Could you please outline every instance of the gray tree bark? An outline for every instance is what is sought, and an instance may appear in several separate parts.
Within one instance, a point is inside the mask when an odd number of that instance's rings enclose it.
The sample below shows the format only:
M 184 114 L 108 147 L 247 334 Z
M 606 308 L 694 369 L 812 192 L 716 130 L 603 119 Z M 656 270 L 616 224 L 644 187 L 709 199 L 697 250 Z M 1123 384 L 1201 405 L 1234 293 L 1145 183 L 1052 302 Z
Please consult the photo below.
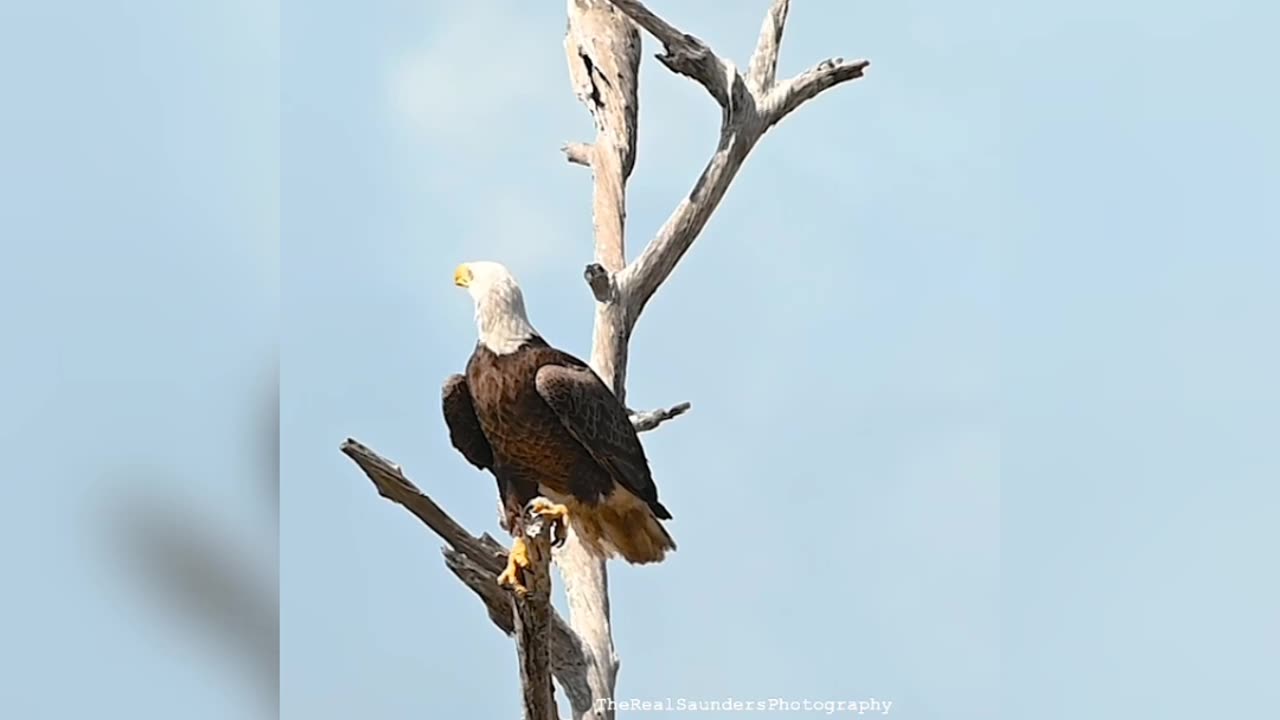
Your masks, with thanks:
M 770 128 L 805 101 L 832 85 L 862 76 L 868 61 L 828 60 L 798 77 L 778 83 L 776 77 L 779 50 L 790 1 L 775 0 L 768 9 L 747 73 L 742 73 L 701 41 L 674 28 L 636 0 L 568 0 L 569 23 L 565 46 L 573 90 L 593 117 L 597 131 L 594 143 L 569 142 L 564 149 L 568 161 L 592 168 L 595 259 L 584 274 L 597 304 L 590 364 L 624 402 L 629 339 L 642 310 L 705 226 L 755 143 Z M 699 82 L 723 109 L 718 147 L 691 191 L 633 263 L 625 263 L 625 186 L 635 159 L 640 42 L 635 27 L 643 29 L 665 47 L 657 59 L 669 69 Z M 611 637 L 607 567 L 573 540 L 555 556 L 569 601 L 571 626 L 582 640 L 595 708 L 574 708 L 575 717 L 611 719 L 619 662 Z M 638 426 L 648 429 L 689 409 L 688 402 L 668 410 L 632 415 Z

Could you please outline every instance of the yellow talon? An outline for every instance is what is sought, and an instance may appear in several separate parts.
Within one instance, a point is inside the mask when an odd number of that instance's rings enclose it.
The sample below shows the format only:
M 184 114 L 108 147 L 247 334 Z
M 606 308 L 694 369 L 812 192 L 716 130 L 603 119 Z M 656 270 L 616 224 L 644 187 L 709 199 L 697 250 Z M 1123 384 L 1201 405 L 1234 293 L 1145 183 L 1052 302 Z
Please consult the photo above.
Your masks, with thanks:
M 569 514 L 568 508 L 562 504 L 554 503 L 542 497 L 536 497 L 529 505 L 529 512 L 542 516 L 552 522 L 551 533 L 553 547 L 558 547 L 564 544 L 567 534 L 567 521 Z
M 531 565 L 528 553 L 528 549 L 524 537 L 516 537 L 510 551 L 507 565 L 503 572 L 498 576 L 498 585 L 509 586 L 521 597 L 527 594 L 528 589 L 523 582 L 523 570 Z
M 510 588 L 523 598 L 529 592 L 526 582 L 525 572 L 531 567 L 530 549 L 524 536 L 520 534 L 514 538 L 506 567 L 497 579 L 499 584 Z M 527 512 L 545 518 L 552 523 L 551 530 L 552 545 L 557 546 L 562 545 L 566 537 L 568 510 L 566 506 L 552 502 L 539 496 L 528 505 Z
M 548 518 L 555 520 L 565 520 L 568 516 L 568 510 L 565 505 L 554 503 L 542 497 L 539 497 L 530 502 L 530 511 Z

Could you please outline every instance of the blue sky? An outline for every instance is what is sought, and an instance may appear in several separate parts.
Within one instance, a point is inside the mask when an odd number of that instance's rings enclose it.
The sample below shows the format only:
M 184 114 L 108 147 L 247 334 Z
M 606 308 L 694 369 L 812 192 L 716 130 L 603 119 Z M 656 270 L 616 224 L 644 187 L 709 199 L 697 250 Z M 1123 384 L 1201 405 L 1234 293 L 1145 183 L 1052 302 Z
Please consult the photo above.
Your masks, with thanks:
M 7 450 L 6 505 L 0 555 L 6 571 L 0 623 L 4 681 L 0 681 L 0 715 L 7 717 L 224 717 L 260 711 L 272 693 L 276 586 L 275 419 L 279 302 L 278 14 L 255 1 L 212 4 L 135 3 L 127 9 L 92 3 L 5 3 L 0 10 L 0 83 L 6 95 L 0 137 L 0 233 L 6 244 L 0 269 L 6 342 L 0 433 Z M 203 555 L 244 583 L 248 604 L 220 600 L 232 582 L 200 588 Z
M 815 99 L 761 141 L 702 237 L 646 310 L 633 340 L 628 397 L 639 407 L 692 401 L 690 414 L 643 437 L 681 550 L 660 567 L 616 567 L 611 578 L 623 697 L 891 698 L 899 718 L 1254 716 L 1277 703 L 1280 588 L 1275 569 L 1280 390 L 1278 107 L 1273 88 L 1275 7 L 1247 2 L 1011 4 L 795 2 L 792 8 L 780 73 L 790 75 L 829 55 L 871 58 L 869 77 Z M 586 354 L 592 305 L 579 273 L 590 257 L 589 176 L 557 153 L 562 142 L 588 139 L 592 124 L 567 85 L 560 4 L 411 2 L 135 3 L 127 9 L 69 2 L 11 3 L 0 9 L 0 83 L 8 95 L 0 133 L 0 233 L 8 241 L 0 275 L 11 336 L 2 401 L 10 496 L 0 555 L 11 577 L 0 605 L 0 712 L 7 717 L 273 717 L 275 622 L 260 611 L 279 594 L 279 706 L 285 718 L 503 717 L 519 712 L 513 649 L 440 562 L 437 540 L 408 514 L 378 497 L 336 446 L 351 435 L 390 456 L 470 529 L 496 531 L 493 485 L 448 448 L 437 404 L 440 381 L 463 366 L 474 338 L 470 302 L 448 279 L 459 260 L 499 258 L 523 281 L 534 324 L 558 346 Z M 648 59 L 642 70 L 640 159 L 630 187 L 629 250 L 633 257 L 687 190 L 714 145 L 718 111 L 700 88 Z M 654 9 L 740 63 L 749 55 L 766 2 L 653 3 Z M 271 488 L 279 442 L 279 504 Z
M 1280 115 L 1268 75 L 1276 54 L 1265 28 L 1280 19 L 1274 5 L 1181 3 L 1082 3 L 1058 23 L 1027 7 L 1003 14 L 1005 58 L 1002 80 L 1002 406 L 1002 581 L 1005 712 L 1011 717 L 1057 717 L 1037 710 L 1050 687 L 1106 701 L 1093 704 L 1121 717 L 1252 716 L 1280 701 L 1273 678 L 1280 646 L 1280 589 L 1274 563 L 1280 470 L 1275 444 L 1280 436 L 1280 338 L 1276 334 L 1280 224 L 1274 204 L 1280 187 L 1280 144 L 1274 130 Z M 1058 705 L 1062 717 L 1085 709 L 1068 701 Z M 1033 654 L 1045 658 L 1037 664 L 1008 661 Z

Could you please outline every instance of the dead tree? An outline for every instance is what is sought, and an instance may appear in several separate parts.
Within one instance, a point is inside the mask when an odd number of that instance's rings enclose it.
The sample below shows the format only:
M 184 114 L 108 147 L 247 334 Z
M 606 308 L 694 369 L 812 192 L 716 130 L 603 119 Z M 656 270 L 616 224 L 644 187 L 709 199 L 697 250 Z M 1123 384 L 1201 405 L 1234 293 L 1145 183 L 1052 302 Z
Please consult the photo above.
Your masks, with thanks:
M 624 403 L 628 342 L 643 308 L 705 226 L 746 157 L 765 132 L 806 101 L 834 85 L 862 77 L 869 62 L 828 59 L 785 81 L 776 79 L 779 50 L 790 1 L 773 0 L 763 22 L 757 44 L 745 71 L 715 53 L 706 43 L 671 26 L 637 0 L 568 0 L 568 28 L 565 47 L 574 92 L 592 115 L 597 131 L 593 143 L 571 143 L 562 148 L 569 161 L 591 168 L 593 180 L 594 261 L 585 268 L 585 278 L 596 302 L 591 366 Z M 572 534 L 555 556 L 568 600 L 569 619 L 567 623 L 550 607 L 548 565 L 551 554 L 546 529 L 535 523 L 530 528 L 536 582 L 525 597 L 515 597 L 496 583 L 506 561 L 506 549 L 487 535 L 473 536 L 406 479 L 400 468 L 350 438 L 341 449 L 363 469 L 383 496 L 405 506 L 449 544 L 444 550 L 446 566 L 483 601 L 494 624 L 517 639 L 526 719 L 549 720 L 556 717 L 550 678 L 553 674 L 570 702 L 573 718 L 611 718 L 619 662 L 612 643 L 606 564 L 585 550 Z M 627 264 L 624 241 L 626 184 L 635 161 L 641 43 L 639 27 L 664 46 L 657 59 L 670 70 L 700 83 L 722 109 L 718 146 L 691 190 L 636 259 Z M 688 402 L 670 408 L 632 413 L 632 421 L 640 432 L 650 430 L 689 409 Z

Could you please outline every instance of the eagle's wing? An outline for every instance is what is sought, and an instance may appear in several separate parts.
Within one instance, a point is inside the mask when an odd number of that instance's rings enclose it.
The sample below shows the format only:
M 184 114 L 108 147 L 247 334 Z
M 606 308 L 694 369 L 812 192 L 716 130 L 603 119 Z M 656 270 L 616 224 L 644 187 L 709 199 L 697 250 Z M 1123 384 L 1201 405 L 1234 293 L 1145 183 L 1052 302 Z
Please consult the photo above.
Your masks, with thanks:
M 464 375 L 454 374 L 447 379 L 442 388 L 442 402 L 444 418 L 448 427 L 451 443 L 470 463 L 481 469 L 492 468 L 494 462 L 492 449 L 482 429 L 475 413 L 468 385 Z
M 589 367 L 548 364 L 538 369 L 536 376 L 536 389 L 574 438 L 585 447 L 596 462 L 618 482 L 648 504 L 659 518 L 668 519 L 672 516 L 658 500 L 656 488 L 641 443 L 626 411 L 609 389 Z

